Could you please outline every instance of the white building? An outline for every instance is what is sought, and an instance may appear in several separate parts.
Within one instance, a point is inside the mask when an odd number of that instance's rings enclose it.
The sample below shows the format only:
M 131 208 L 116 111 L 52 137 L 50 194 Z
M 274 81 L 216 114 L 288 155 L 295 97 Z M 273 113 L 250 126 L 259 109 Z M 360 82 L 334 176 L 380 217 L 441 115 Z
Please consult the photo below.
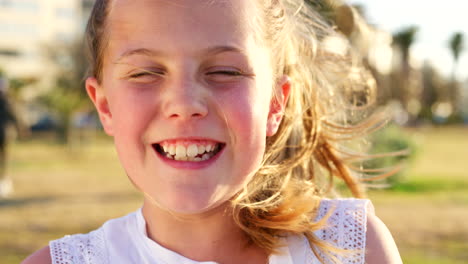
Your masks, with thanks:
M 41 81 L 49 76 L 53 66 L 48 63 L 44 54 L 45 47 L 52 47 L 56 44 L 71 41 L 83 31 L 82 4 L 82 0 L 0 0 L 0 67 L 6 74 L 9 78 L 36 78 Z

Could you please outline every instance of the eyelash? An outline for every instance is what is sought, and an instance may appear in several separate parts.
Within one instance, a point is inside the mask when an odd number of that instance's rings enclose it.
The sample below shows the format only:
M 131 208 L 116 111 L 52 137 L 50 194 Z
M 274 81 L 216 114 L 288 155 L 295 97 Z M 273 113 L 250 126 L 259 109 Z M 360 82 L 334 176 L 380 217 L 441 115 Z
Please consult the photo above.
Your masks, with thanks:
M 219 74 L 233 76 L 241 76 L 245 75 L 241 72 L 239 71 L 230 71 L 224 70 L 226 71 L 216 71 L 207 73 L 207 75 L 212 75 Z M 153 72 L 136 72 L 138 73 L 130 74 L 129 76 L 130 78 L 135 79 L 143 76 L 152 75 L 161 75 L 161 73 Z
M 163 73 L 155 72 L 143 71 L 145 72 L 139 72 L 131 74 L 129 76 L 130 79 L 136 79 L 140 77 L 152 75 L 160 75 Z
M 233 76 L 243 76 L 244 74 L 242 72 L 238 71 L 233 71 L 225 70 L 221 70 L 223 71 L 219 71 L 209 72 L 208 75 L 212 75 L 219 74 Z

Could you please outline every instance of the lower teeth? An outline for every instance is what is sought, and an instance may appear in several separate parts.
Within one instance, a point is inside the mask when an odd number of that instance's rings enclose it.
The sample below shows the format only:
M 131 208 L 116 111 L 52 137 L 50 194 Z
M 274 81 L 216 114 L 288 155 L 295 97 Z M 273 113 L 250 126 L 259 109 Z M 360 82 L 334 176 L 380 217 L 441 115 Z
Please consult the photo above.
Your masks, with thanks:
M 202 161 L 210 159 L 213 155 L 211 154 L 203 154 L 203 156 L 199 157 L 186 157 L 188 156 L 182 157 L 174 156 L 167 153 L 166 156 L 168 158 L 179 161 L 193 161 L 197 162 L 198 161 Z

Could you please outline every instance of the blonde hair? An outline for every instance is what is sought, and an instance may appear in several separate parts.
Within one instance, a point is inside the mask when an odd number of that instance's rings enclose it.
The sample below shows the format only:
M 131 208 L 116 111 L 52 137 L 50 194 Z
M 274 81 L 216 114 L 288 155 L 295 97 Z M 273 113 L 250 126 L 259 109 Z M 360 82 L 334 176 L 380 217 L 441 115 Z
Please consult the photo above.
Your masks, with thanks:
M 303 234 L 307 237 L 316 256 L 332 259 L 337 250 L 321 241 L 313 233 L 322 227 L 325 220 L 314 222 L 321 198 L 333 192 L 334 177 L 341 179 L 355 197 L 364 197 L 366 193 L 352 169 L 353 165 L 345 160 L 365 156 L 346 151 L 341 143 L 346 140 L 362 136 L 383 125 L 382 118 L 375 116 L 357 124 L 353 117 L 370 105 L 374 96 L 375 84 L 370 74 L 360 66 L 359 61 L 348 48 L 336 53 L 325 45 L 325 39 L 338 38 L 346 46 L 347 42 L 313 9 L 303 1 L 295 0 L 262 0 L 260 5 L 264 16 L 260 21 L 266 43 L 270 49 L 275 51 L 272 59 L 276 76 L 288 75 L 291 80 L 291 91 L 282 122 L 277 133 L 267 139 L 267 147 L 262 166 L 248 185 L 233 201 L 234 217 L 237 223 L 256 244 L 270 252 L 274 252 L 278 245 L 278 239 L 285 234 Z
M 291 91 L 282 122 L 277 133 L 267 139 L 267 146 L 262 166 L 250 182 L 232 201 L 233 215 L 236 222 L 245 232 L 254 243 L 269 253 L 275 252 L 280 237 L 289 233 L 296 234 L 304 234 L 308 239 L 315 254 L 322 259 L 328 255 L 333 258 L 334 249 L 314 236 L 313 232 L 321 228 L 326 220 L 314 222 L 321 198 L 333 192 L 333 178 L 340 178 L 355 197 L 364 197 L 364 191 L 359 182 L 358 178 L 353 176 L 352 165 L 346 160 L 363 156 L 351 154 L 344 150 L 341 141 L 364 135 L 370 130 L 379 126 L 379 119 L 371 118 L 362 123 L 357 124 L 350 114 L 357 114 L 356 108 L 369 103 L 373 95 L 373 83 L 365 71 L 359 65 L 348 50 L 333 53 L 323 42 L 332 36 L 342 39 L 318 13 L 302 0 L 258 0 L 257 4 L 262 11 L 257 21 L 262 39 L 272 52 L 275 78 L 288 74 L 291 81 Z M 110 0 L 96 0 L 94 7 L 86 29 L 86 33 L 90 62 L 89 74 L 101 81 L 103 56 L 106 44 L 106 20 Z

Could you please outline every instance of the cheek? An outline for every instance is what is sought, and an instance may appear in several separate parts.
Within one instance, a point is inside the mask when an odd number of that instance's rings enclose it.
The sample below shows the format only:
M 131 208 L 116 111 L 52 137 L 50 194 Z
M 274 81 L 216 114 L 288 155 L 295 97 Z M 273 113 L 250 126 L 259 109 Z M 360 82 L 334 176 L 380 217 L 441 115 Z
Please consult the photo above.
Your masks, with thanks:
M 142 167 L 142 163 L 146 160 L 149 154 L 145 139 L 146 132 L 147 128 L 152 121 L 155 107 L 153 101 L 150 96 L 139 95 L 124 89 L 125 88 L 114 86 L 116 91 L 110 99 L 109 105 L 112 115 L 114 130 L 114 142 L 120 162 L 125 169 L 128 175 L 139 175 Z M 133 181 L 138 182 L 141 180 L 133 178 Z
M 139 127 L 144 124 L 148 123 L 149 119 L 153 113 L 155 108 L 154 102 L 155 102 L 153 95 L 146 91 L 134 91 L 128 88 L 116 86 L 112 88 L 114 91 L 109 98 L 109 107 L 112 114 L 112 117 L 116 125 L 123 129 L 134 127 Z
M 144 133 L 151 122 L 155 110 L 154 101 L 151 95 L 149 95 L 142 93 L 136 93 L 122 87 L 115 86 L 111 88 L 115 91 L 109 98 L 109 106 L 112 116 L 114 131 L 114 139 L 119 151 L 124 151 L 131 152 L 137 145 L 140 151 L 143 147 Z
M 231 93 L 224 100 L 220 102 L 220 109 L 225 112 L 222 114 L 226 117 L 228 128 L 234 134 L 230 136 L 234 138 L 234 142 L 239 141 L 247 148 L 253 147 L 264 141 L 266 136 L 266 125 L 269 107 L 269 96 L 267 92 L 260 92 L 253 88 L 250 89 L 238 90 Z

